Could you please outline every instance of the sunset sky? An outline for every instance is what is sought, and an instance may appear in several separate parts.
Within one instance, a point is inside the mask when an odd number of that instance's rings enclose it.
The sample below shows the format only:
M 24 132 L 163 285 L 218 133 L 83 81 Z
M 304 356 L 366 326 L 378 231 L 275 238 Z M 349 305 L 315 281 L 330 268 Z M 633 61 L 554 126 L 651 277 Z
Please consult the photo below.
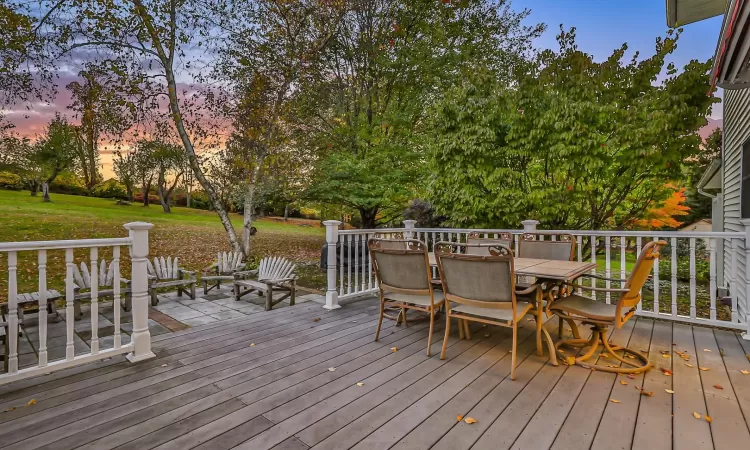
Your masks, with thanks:
M 579 47 L 601 61 L 624 42 L 628 43 L 631 51 L 640 51 L 645 55 L 652 55 L 656 36 L 663 36 L 666 31 L 665 4 L 664 0 L 629 0 L 625 1 L 581 0 L 513 0 L 513 9 L 529 8 L 532 12 L 528 24 L 542 22 L 548 24 L 547 32 L 534 43 L 539 48 L 557 48 L 555 37 L 561 23 L 566 28 L 576 26 Z M 671 60 L 680 68 L 692 59 L 705 60 L 713 56 L 721 24 L 721 16 L 686 26 Z M 34 138 L 57 112 L 72 115 L 66 108 L 70 99 L 64 86 L 73 80 L 73 73 L 60 73 L 60 96 L 51 104 L 36 104 L 32 111 L 6 111 L 7 118 L 15 124 L 18 133 Z M 111 155 L 104 154 L 102 158 L 104 177 L 111 177 Z M 714 105 L 711 124 L 719 126 L 722 115 L 721 105 Z

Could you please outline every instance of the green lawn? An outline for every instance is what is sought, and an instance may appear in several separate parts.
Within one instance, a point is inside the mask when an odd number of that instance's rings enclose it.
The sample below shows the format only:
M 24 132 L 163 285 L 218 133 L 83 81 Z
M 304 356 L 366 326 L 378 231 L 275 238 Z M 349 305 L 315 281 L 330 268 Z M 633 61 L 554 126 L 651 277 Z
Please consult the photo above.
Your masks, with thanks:
M 185 267 L 192 270 L 200 270 L 214 260 L 218 251 L 230 249 L 226 233 L 214 212 L 175 207 L 171 214 L 163 213 L 160 204 L 145 208 L 140 205 L 120 206 L 111 200 L 88 197 L 52 194 L 52 203 L 43 203 L 40 197 L 31 197 L 28 191 L 0 191 L 0 242 L 120 237 L 128 236 L 123 224 L 134 221 L 146 221 L 154 224 L 150 237 L 150 251 L 152 255 L 179 256 Z M 252 242 L 254 260 L 269 255 L 283 256 L 298 261 L 317 260 L 326 232 L 316 221 L 292 220 L 286 223 L 279 219 L 265 218 L 255 222 L 258 231 Z M 36 290 L 36 254 L 31 252 L 19 254 L 19 292 Z M 49 252 L 48 276 L 52 287 L 62 288 L 64 276 L 64 251 Z M 0 299 L 5 297 L 8 280 L 0 276 Z M 232 213 L 232 221 L 237 231 L 241 229 L 242 217 Z M 0 274 L 7 273 L 7 260 L 4 255 L 0 259 Z M 124 251 L 123 276 L 129 276 L 129 261 Z M 76 262 L 88 258 L 87 250 L 76 251 Z M 111 251 L 101 251 L 101 257 L 111 258 Z

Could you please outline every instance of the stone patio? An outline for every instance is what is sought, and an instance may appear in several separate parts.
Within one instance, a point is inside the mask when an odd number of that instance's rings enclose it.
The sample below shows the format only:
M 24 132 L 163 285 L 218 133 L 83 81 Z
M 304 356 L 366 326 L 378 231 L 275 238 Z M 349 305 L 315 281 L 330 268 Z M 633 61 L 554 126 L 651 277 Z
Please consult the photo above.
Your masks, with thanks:
M 160 301 L 157 306 L 149 308 L 149 327 L 152 337 L 200 325 L 240 318 L 264 311 L 264 298 L 251 294 L 236 302 L 232 297 L 232 290 L 228 287 L 210 290 L 209 295 L 202 295 L 203 289 L 196 289 L 196 299 L 191 299 L 187 296 L 178 297 L 176 291 L 157 295 Z M 23 335 L 19 337 L 19 367 L 29 367 L 37 364 L 39 336 L 36 313 L 26 313 L 24 320 Z M 65 359 L 66 340 L 65 307 L 59 307 L 61 319 L 57 322 L 50 318 L 47 329 L 48 341 L 48 361 Z M 100 349 L 112 348 L 114 344 L 114 315 L 113 304 L 111 300 L 99 302 L 99 316 L 98 333 Z M 74 346 L 76 355 L 89 353 L 91 337 L 90 304 L 82 304 L 83 319 L 75 322 Z M 132 313 L 121 310 L 121 330 L 122 344 L 129 344 L 132 331 Z M 312 301 L 324 304 L 325 297 L 318 294 L 307 294 L 303 291 L 298 291 L 296 300 L 298 304 Z M 289 301 L 285 299 L 273 309 L 289 306 Z M 0 358 L 4 358 L 4 348 L 0 344 Z M 0 327 L 0 335 L 4 339 L 4 330 Z M 0 373 L 4 369 L 0 363 Z

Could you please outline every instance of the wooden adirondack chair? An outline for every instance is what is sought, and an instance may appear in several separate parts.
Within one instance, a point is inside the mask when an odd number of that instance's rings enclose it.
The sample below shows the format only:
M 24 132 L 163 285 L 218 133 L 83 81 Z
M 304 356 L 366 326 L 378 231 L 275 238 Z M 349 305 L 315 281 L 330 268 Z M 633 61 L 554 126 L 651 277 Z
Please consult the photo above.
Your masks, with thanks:
M 234 278 L 235 273 L 243 270 L 245 266 L 244 255 L 240 252 L 219 252 L 217 256 L 217 262 L 203 270 L 203 275 L 201 279 L 203 286 L 204 295 L 208 293 L 211 289 L 220 287 L 222 281 L 227 281 L 231 282 Z
M 195 272 L 186 270 L 179 267 L 179 258 L 166 257 L 161 257 L 154 257 L 153 264 L 149 260 L 147 263 L 148 276 L 150 283 L 149 289 L 151 300 L 151 305 L 154 306 L 158 305 L 157 289 L 167 287 L 177 287 L 178 296 L 182 296 L 183 292 L 188 294 L 192 300 L 196 297 L 195 290 L 197 280 L 195 276 Z M 190 290 L 186 289 L 185 286 L 189 286 Z
M 80 262 L 80 269 L 74 265 L 73 275 L 75 287 L 74 300 L 74 316 L 75 320 L 82 320 L 81 300 L 91 300 L 91 285 L 92 277 L 86 262 Z M 98 270 L 98 298 L 107 297 L 114 297 L 114 261 L 108 264 L 106 260 L 101 259 Z M 130 280 L 121 277 L 119 282 L 125 286 L 119 292 L 126 298 L 122 305 L 123 309 L 129 311 L 131 306 L 130 295 Z
M 234 282 L 234 294 L 235 300 L 239 301 L 243 296 L 255 291 L 260 295 L 265 294 L 265 307 L 267 311 L 280 302 L 290 297 L 290 306 L 295 304 L 296 276 L 294 273 L 296 267 L 293 263 L 286 259 L 281 257 L 268 257 L 261 260 L 260 264 L 257 270 L 236 272 Z M 274 289 L 277 291 L 288 292 L 274 302 L 273 295 Z M 254 276 L 257 275 L 257 280 L 246 279 L 249 276 Z

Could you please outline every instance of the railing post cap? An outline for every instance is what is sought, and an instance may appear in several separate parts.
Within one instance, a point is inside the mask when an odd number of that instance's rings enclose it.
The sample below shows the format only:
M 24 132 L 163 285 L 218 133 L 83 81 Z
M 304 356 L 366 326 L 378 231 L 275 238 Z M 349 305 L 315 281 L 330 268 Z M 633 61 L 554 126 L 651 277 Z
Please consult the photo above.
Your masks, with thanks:
M 521 222 L 524 225 L 536 225 L 540 223 L 538 220 L 532 219 L 528 219 Z
M 341 224 L 343 222 L 336 220 L 328 220 L 321 222 L 326 226 L 337 226 Z
M 153 224 L 146 222 L 131 222 L 124 225 L 125 229 L 138 231 L 149 230 L 153 228 Z
M 417 220 L 413 220 L 409 219 L 410 220 L 404 220 L 403 222 L 407 228 L 408 227 L 413 228 L 414 226 L 417 222 Z

